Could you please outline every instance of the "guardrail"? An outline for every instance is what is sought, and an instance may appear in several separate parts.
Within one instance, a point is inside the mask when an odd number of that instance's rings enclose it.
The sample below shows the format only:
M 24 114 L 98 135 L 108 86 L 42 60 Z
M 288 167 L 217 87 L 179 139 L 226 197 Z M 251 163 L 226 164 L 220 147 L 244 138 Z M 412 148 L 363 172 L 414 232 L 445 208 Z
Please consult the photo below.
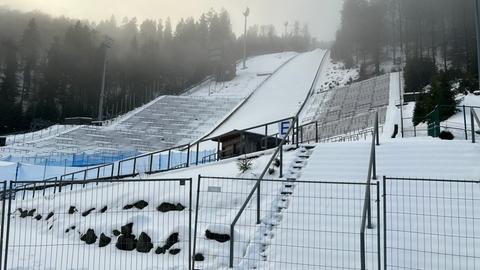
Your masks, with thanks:
M 434 110 L 421 119 L 420 123 L 427 122 L 427 129 L 418 129 L 416 125 L 413 126 L 413 130 L 406 129 L 403 131 L 407 131 L 413 132 L 413 136 L 417 138 L 417 132 L 422 132 L 427 131 L 431 135 L 435 137 L 439 137 L 440 130 L 441 128 L 459 131 L 463 131 L 462 133 L 464 134 L 465 140 L 469 140 L 469 132 L 470 134 L 470 139 L 474 144 L 476 141 L 476 134 L 480 128 L 480 122 L 477 114 L 475 110 L 480 108 L 479 106 L 469 106 L 463 105 L 461 106 L 437 105 Z M 450 125 L 447 119 L 443 125 L 441 120 L 437 118 L 437 121 L 433 121 L 433 117 L 439 118 L 439 112 L 444 108 L 451 108 L 453 107 L 458 110 L 461 110 L 463 115 L 463 123 L 457 123 L 457 126 Z M 466 115 L 470 114 L 470 123 L 468 120 Z M 403 118 L 403 120 L 413 119 L 411 118 Z
M 375 116 L 375 128 L 372 134 L 372 139 L 370 153 L 370 157 L 366 185 L 362 215 L 362 218 L 360 232 L 360 247 L 361 269 L 364 270 L 366 269 L 366 237 L 365 233 L 367 228 L 372 229 L 371 200 L 371 192 L 370 187 L 372 180 L 377 180 L 376 167 L 376 146 L 380 145 L 379 137 L 378 118 L 378 111 Z M 377 223 L 378 233 L 380 233 L 380 227 Z M 378 265 L 380 265 L 380 250 L 379 252 L 379 261 Z M 378 184 L 377 187 L 377 195 L 378 193 Z M 377 247 L 380 249 L 380 245 Z M 379 207 L 379 204 L 376 205 Z

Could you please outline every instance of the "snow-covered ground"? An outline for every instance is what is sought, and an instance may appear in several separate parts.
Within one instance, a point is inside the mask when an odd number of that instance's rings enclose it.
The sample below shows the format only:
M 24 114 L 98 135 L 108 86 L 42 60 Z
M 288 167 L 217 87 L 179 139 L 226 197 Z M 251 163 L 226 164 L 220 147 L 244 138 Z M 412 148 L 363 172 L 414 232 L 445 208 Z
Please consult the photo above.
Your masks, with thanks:
M 186 95 L 197 96 L 214 96 L 233 97 L 246 98 L 254 91 L 258 88 L 258 86 L 274 73 L 277 69 L 299 54 L 295 52 L 282 52 L 284 53 L 279 53 L 263 55 L 252 57 L 247 60 L 247 68 L 243 70 L 243 64 L 237 64 L 237 75 L 235 79 L 229 82 L 225 82 L 217 83 L 212 80 L 210 80 L 189 91 Z

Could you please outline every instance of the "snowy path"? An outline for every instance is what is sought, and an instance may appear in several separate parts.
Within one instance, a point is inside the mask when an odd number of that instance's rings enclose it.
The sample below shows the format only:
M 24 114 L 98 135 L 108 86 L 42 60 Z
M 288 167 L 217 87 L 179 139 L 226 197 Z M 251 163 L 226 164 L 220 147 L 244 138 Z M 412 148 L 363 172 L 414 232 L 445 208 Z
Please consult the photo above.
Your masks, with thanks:
M 322 50 L 316 50 L 311 52 L 305 53 L 297 57 L 272 76 L 269 81 L 256 91 L 246 103 L 240 108 L 225 122 L 213 132 L 210 136 L 211 137 L 223 134 L 235 129 L 240 129 L 258 125 L 294 116 L 300 107 L 309 91 L 316 74 L 318 66 L 325 55 L 326 51 Z

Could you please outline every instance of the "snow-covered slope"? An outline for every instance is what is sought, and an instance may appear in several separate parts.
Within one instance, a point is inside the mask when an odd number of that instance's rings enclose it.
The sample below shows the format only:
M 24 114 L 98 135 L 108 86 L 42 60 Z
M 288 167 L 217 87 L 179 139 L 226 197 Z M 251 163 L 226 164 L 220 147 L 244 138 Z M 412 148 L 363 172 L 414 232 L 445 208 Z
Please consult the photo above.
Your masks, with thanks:
M 235 129 L 242 129 L 294 116 L 304 101 L 309 91 L 316 74 L 319 65 L 325 55 L 326 51 L 322 50 L 317 50 L 299 55 L 276 73 L 263 86 L 258 89 L 243 106 L 236 111 L 229 119 L 216 129 L 210 136 L 217 136 L 228 132 Z

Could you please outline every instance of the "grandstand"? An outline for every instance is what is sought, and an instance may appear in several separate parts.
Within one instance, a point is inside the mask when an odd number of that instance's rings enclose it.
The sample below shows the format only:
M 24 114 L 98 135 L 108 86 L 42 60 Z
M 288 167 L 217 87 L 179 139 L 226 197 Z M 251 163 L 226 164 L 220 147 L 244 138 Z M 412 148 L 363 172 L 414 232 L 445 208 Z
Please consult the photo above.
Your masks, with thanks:
M 319 138 L 323 139 L 359 131 L 367 129 L 372 127 L 375 119 L 375 112 L 379 112 L 379 122 L 384 123 L 389 102 L 390 84 L 390 74 L 387 74 L 341 88 L 316 92 L 311 98 L 309 106 L 302 118 L 302 123 L 317 122 L 320 131 Z M 315 138 L 315 126 L 308 126 L 304 131 L 304 138 Z
M 10 160 L 20 159 L 25 161 L 42 160 L 38 157 L 47 157 L 51 159 L 61 161 L 73 159 L 80 153 L 89 155 L 110 156 L 107 161 L 113 161 L 137 154 L 168 148 L 197 139 L 210 130 L 241 101 L 237 98 L 202 97 L 184 96 L 163 96 L 149 104 L 118 121 L 106 126 L 83 126 L 55 136 L 26 143 L 18 143 L 11 146 L 1 148 L 3 153 L 11 156 Z M 91 165 L 91 162 L 82 163 L 73 161 L 72 165 Z M 96 157 L 91 157 L 93 161 Z

